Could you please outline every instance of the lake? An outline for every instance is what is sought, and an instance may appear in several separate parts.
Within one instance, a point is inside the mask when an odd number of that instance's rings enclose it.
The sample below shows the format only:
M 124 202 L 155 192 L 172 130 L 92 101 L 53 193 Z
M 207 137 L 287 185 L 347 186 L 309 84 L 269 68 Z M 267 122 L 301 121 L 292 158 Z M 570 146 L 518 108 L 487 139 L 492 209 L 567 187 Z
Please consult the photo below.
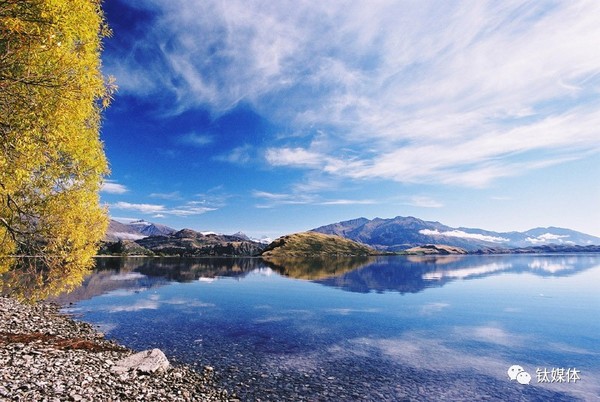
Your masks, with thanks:
M 600 400 L 600 255 L 505 255 L 501 256 L 383 257 L 355 259 L 294 259 L 266 262 L 259 259 L 210 259 L 98 258 L 96 270 L 80 287 L 55 299 L 65 305 L 65 311 L 98 326 L 108 337 L 134 349 L 161 348 L 171 360 L 199 367 L 211 365 L 222 385 L 245 400 L 554 400 Z M 518 365 L 512 380 L 507 373 L 513 365 Z

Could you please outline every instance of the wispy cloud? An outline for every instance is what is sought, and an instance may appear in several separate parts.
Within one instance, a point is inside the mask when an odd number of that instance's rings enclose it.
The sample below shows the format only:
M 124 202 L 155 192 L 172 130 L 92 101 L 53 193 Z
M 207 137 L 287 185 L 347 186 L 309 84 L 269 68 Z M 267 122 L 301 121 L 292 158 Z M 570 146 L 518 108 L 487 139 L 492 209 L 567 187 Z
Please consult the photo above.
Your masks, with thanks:
M 570 237 L 569 235 L 560 235 L 548 233 L 546 233 L 535 237 L 529 237 L 525 240 L 527 241 L 534 244 L 542 244 L 554 241 L 559 241 L 557 242 L 562 243 L 564 242 L 568 243 L 569 242 L 562 239 L 566 239 Z
M 379 201 L 368 199 L 355 200 L 351 199 L 337 199 L 333 200 L 327 200 L 316 203 L 319 205 L 368 205 L 377 204 L 378 202 Z
M 214 159 L 218 161 L 231 163 L 238 164 L 244 164 L 249 162 L 253 157 L 253 149 L 251 145 L 247 144 L 241 146 L 233 148 L 230 152 L 216 156 Z
M 177 143 L 183 145 L 187 145 L 197 147 L 203 147 L 213 142 L 213 137 L 209 135 L 205 135 L 192 132 L 177 137 Z
M 508 242 L 509 239 L 497 236 L 494 236 L 477 233 L 471 233 L 460 230 L 454 230 L 442 232 L 438 230 L 423 229 L 418 232 L 421 234 L 429 236 L 435 236 L 454 237 L 472 239 L 491 242 L 499 243 L 504 242 Z
M 254 190 L 252 194 L 254 198 L 262 199 L 263 201 L 255 206 L 258 208 L 270 208 L 281 205 L 294 205 L 309 204 L 315 202 L 315 196 L 307 194 L 292 194 L 274 193 L 263 191 Z
M 227 205 L 227 201 L 233 197 L 234 195 L 227 193 L 224 186 L 220 185 L 209 189 L 203 193 L 199 193 L 194 196 L 198 198 L 198 201 L 191 201 L 191 204 L 198 206 L 203 206 L 217 209 L 223 207 Z
M 201 106 L 219 115 L 243 102 L 275 123 L 287 125 L 295 138 L 279 137 L 279 142 L 266 150 L 264 157 L 268 164 L 354 180 L 382 179 L 403 182 L 440 183 L 472 187 L 487 186 L 498 178 L 514 176 L 599 152 L 600 102 L 600 53 L 595 51 L 600 33 L 600 3 L 592 1 L 546 2 L 503 1 L 453 2 L 422 1 L 418 2 L 291 2 L 249 3 L 238 1 L 175 0 L 167 2 L 140 0 L 133 6 L 152 10 L 156 16 L 134 53 L 106 60 L 106 70 L 120 77 L 121 91 L 145 97 L 162 91 L 173 96 L 175 113 Z M 192 133 L 189 142 L 204 146 L 210 138 Z M 244 160 L 243 153 L 231 153 L 231 160 Z M 312 142 L 315 129 L 319 130 L 319 144 Z M 132 54 L 142 51 L 149 56 L 141 59 Z
M 262 203 L 256 205 L 257 208 L 271 208 L 283 205 L 306 205 L 304 204 L 327 206 L 358 205 L 366 205 L 377 204 L 379 201 L 368 199 L 324 199 L 316 194 L 304 193 L 292 193 L 288 194 L 282 193 L 273 193 L 255 190 L 252 195 L 256 198 L 263 199 Z
M 199 207 L 187 205 L 183 205 L 183 206 L 167 210 L 166 213 L 172 215 L 182 217 L 205 214 L 204 213 L 216 210 L 216 208 L 206 207 Z
M 325 158 L 324 156 L 306 149 L 298 148 L 279 148 L 277 149 L 271 148 L 266 151 L 265 158 L 271 164 L 275 166 L 313 167 L 319 167 L 325 164 Z
M 440 208 L 444 206 L 444 204 L 429 197 L 425 196 L 412 196 L 405 204 L 412 206 L 423 208 Z
M 120 210 L 128 210 L 135 211 L 148 214 L 155 213 L 162 213 L 166 209 L 164 205 L 150 204 L 140 203 L 136 203 L 122 202 L 122 201 L 110 205 L 112 208 Z
M 140 204 L 124 202 L 118 202 L 110 205 L 111 209 L 135 211 L 145 214 L 151 214 L 155 216 L 160 215 L 164 216 L 167 215 L 172 215 L 182 217 L 198 215 L 211 211 L 216 210 L 216 208 L 204 206 L 198 206 L 195 202 L 191 202 L 175 207 L 169 207 L 159 204 Z
M 152 199 L 153 198 L 168 200 L 181 200 L 182 198 L 181 194 L 178 190 L 173 192 L 167 193 L 152 193 L 149 195 Z
M 112 194 L 122 194 L 127 192 L 128 191 L 127 187 L 114 181 L 110 180 L 107 180 L 102 183 L 101 190 L 102 192 Z

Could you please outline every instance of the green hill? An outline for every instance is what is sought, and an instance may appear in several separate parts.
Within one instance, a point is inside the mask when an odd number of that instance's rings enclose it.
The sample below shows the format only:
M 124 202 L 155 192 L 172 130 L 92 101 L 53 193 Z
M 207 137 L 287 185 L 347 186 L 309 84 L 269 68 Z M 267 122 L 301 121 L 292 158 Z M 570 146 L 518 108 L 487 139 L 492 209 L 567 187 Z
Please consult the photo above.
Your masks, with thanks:
M 380 254 L 375 250 L 365 245 L 337 236 L 323 234 L 315 232 L 303 232 L 280 237 L 267 246 L 261 255 L 264 257 L 305 257 L 328 256 L 364 256 Z

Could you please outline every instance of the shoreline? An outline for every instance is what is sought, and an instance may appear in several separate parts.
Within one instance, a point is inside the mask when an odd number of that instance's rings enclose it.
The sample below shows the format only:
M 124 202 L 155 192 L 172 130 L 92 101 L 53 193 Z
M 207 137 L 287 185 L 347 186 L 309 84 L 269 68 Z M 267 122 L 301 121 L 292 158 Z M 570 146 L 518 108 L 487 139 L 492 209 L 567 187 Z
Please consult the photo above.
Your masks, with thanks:
M 90 324 L 76 320 L 60 311 L 60 307 L 52 303 L 42 302 L 32 305 L 22 303 L 13 298 L 0 295 L 0 399 L 15 401 L 127 401 L 134 400 L 157 401 L 235 401 L 239 400 L 215 383 L 213 368 L 206 366 L 201 373 L 181 364 L 172 365 L 165 371 L 146 373 L 134 370 L 119 374 L 113 370 L 117 362 L 137 352 L 107 339 Z

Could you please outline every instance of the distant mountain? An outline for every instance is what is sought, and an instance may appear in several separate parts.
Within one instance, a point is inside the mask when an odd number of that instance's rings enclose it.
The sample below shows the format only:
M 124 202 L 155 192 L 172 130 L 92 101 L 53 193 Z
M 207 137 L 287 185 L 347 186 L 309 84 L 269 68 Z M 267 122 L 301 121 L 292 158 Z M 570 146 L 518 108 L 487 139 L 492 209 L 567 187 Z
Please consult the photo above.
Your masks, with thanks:
M 158 255 L 176 255 L 185 257 L 204 256 L 254 256 L 259 254 L 265 248 L 264 244 L 244 239 L 238 236 L 211 234 L 205 234 L 189 229 L 183 229 L 172 234 L 146 237 L 135 241 L 136 244 Z
M 142 234 L 146 236 L 169 235 L 178 231 L 165 225 L 148 222 L 144 220 L 138 220 L 132 222 L 126 225 L 138 231 Z
M 277 239 L 267 246 L 262 253 L 262 257 L 293 257 L 334 256 L 365 256 L 377 254 L 376 250 L 364 245 L 338 236 L 326 235 L 314 232 L 304 232 L 284 236 Z
M 236 232 L 238 233 L 235 233 L 231 236 L 235 237 L 239 238 L 239 239 L 248 241 L 251 240 L 245 233 L 241 232 Z
M 224 235 L 211 232 L 197 232 L 190 229 L 176 230 L 167 226 L 140 220 L 125 224 L 117 221 L 111 220 L 99 253 L 106 255 L 174 255 L 190 257 L 195 256 L 254 256 L 259 254 L 266 246 L 265 242 L 251 239 L 241 232 L 231 235 Z
M 581 246 L 600 245 L 600 238 L 568 229 L 552 227 L 531 229 L 525 232 L 496 232 L 473 228 L 455 228 L 436 222 L 426 221 L 413 217 L 398 217 L 388 219 L 376 218 L 372 220 L 361 218 L 327 225 L 311 230 L 320 233 L 341 236 L 370 246 L 380 250 L 393 251 L 401 251 L 424 245 L 431 244 L 443 245 L 462 248 L 468 251 L 524 248 L 548 245 L 565 246 Z
M 167 235 L 176 232 L 176 230 L 167 226 L 140 220 L 134 221 L 126 224 L 110 219 L 109 226 L 104 238 L 104 241 L 109 242 L 116 242 L 120 240 L 137 240 L 148 236 L 163 235 Z
M 246 234 L 240 231 L 230 236 L 238 237 L 243 240 L 247 240 L 260 243 L 267 245 L 271 243 L 273 241 L 271 238 L 264 236 L 260 238 L 255 238 L 247 236 Z
M 104 237 L 104 242 L 116 242 L 120 240 L 138 240 L 146 236 L 138 230 L 120 222 L 114 220 L 110 220 L 108 229 Z

